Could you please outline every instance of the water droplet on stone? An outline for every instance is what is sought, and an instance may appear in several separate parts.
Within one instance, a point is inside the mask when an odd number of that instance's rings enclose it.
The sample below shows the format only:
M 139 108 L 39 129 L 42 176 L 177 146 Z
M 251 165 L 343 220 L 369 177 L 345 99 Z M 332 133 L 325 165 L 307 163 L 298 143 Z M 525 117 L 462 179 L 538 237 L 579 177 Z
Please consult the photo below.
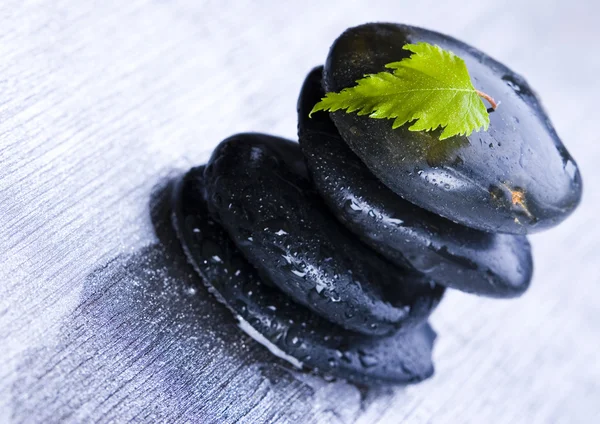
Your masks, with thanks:
M 522 89 L 520 85 L 514 77 L 510 75 L 506 75 L 501 78 L 506 82 L 508 86 L 512 88 L 515 92 L 519 93 L 523 90 Z
M 295 275 L 302 278 L 306 276 L 307 273 L 306 272 L 295 269 L 292 269 L 291 272 Z
M 575 176 L 577 171 L 577 167 L 573 161 L 568 159 L 564 166 L 564 168 L 567 173 L 571 179 L 571 180 L 575 179 Z
M 362 351 L 359 351 L 359 359 L 361 363 L 365 368 L 369 368 L 377 365 L 378 363 L 378 359 L 374 356 L 366 353 Z

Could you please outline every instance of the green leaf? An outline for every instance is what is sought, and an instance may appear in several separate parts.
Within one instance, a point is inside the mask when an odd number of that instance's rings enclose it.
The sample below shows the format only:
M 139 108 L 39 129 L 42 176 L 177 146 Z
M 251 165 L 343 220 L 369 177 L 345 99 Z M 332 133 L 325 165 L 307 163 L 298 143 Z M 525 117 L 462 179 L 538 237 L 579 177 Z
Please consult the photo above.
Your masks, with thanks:
M 480 96 L 485 96 L 495 108 L 492 98 L 474 89 L 464 61 L 456 55 L 437 46 L 422 42 L 417 44 L 407 44 L 403 48 L 414 53 L 409 58 L 385 65 L 394 72 L 383 72 L 369 74 L 358 80 L 356 86 L 346 88 L 337 93 L 330 92 L 314 106 L 309 116 L 318 111 L 330 111 L 345 110 L 378 119 L 393 118 L 392 128 L 397 128 L 411 121 L 410 131 L 429 131 L 440 127 L 444 128 L 440 136 L 440 141 L 456 135 L 469 135 L 475 130 L 488 129 L 489 117 L 486 107 Z

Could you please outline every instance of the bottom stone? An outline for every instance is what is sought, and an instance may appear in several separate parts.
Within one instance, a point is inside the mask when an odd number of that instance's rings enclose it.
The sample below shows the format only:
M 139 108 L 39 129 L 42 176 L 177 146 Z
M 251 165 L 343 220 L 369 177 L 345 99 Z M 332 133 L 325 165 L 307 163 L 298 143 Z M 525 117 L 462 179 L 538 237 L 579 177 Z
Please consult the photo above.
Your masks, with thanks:
M 240 324 L 240 328 L 276 355 L 298 367 L 307 367 L 324 374 L 366 384 L 381 383 L 416 383 L 433 375 L 432 348 L 436 335 L 428 323 L 407 332 L 400 332 L 384 337 L 370 337 L 346 330 L 317 316 L 304 307 L 291 301 L 278 289 L 262 284 L 255 270 L 242 255 L 219 224 L 211 219 L 204 199 L 203 166 L 193 169 L 179 181 L 174 191 L 173 204 L 173 223 L 188 259 L 202 278 L 204 283 L 220 302 L 233 312 Z

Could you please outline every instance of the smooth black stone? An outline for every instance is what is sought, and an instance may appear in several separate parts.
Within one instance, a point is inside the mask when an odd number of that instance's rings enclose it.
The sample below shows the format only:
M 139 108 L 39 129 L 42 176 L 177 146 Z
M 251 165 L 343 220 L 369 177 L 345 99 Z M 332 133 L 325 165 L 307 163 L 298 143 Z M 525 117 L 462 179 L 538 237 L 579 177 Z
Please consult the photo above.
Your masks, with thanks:
M 296 301 L 327 319 L 348 329 L 365 334 L 380 335 L 389 334 L 401 328 L 412 328 L 424 322 L 441 298 L 444 289 L 424 277 L 394 266 L 373 252 L 337 221 L 314 191 L 306 176 L 306 170 L 300 173 L 294 171 L 299 166 L 305 166 L 299 145 L 283 139 L 259 134 L 241 134 L 228 138 L 216 148 L 205 170 L 206 194 L 212 216 L 220 222 L 249 262 L 256 267 L 263 281 L 274 284 Z
M 431 356 L 435 333 L 427 323 L 407 332 L 399 332 L 390 336 L 373 338 L 355 333 L 334 325 L 312 313 L 307 309 L 291 301 L 277 289 L 262 284 L 256 271 L 246 260 L 222 227 L 210 217 L 203 195 L 203 167 L 193 169 L 179 181 L 174 191 L 173 208 L 173 223 L 188 259 L 202 278 L 208 288 L 237 318 L 244 330 L 255 338 L 254 330 L 270 343 L 305 366 L 325 374 L 367 384 L 380 383 L 415 383 L 433 375 Z
M 487 233 L 457 224 L 419 207 L 403 199 L 381 183 L 368 169 L 344 142 L 328 114 L 316 114 L 308 119 L 308 113 L 324 94 L 321 83 L 322 67 L 318 67 L 309 74 L 303 86 L 298 103 L 299 119 L 299 139 L 314 185 L 339 221 L 356 234 L 366 243 L 394 263 L 411 267 L 425 274 L 440 284 L 475 294 L 497 297 L 510 297 L 520 295 L 528 288 L 533 268 L 530 246 L 525 236 Z
M 385 64 L 408 57 L 410 53 L 401 47 L 407 43 L 428 42 L 452 51 L 465 61 L 475 87 L 502 102 L 497 110 L 491 113 L 489 131 L 474 132 L 470 137 L 457 136 L 440 142 L 438 138 L 441 131 L 415 132 L 408 130 L 409 125 L 393 130 L 390 120 L 371 118 L 341 111 L 332 114 L 332 118 L 344 140 L 378 178 L 393 191 L 415 204 L 461 224 L 485 231 L 525 234 L 555 226 L 567 217 L 579 204 L 582 192 L 582 182 L 578 168 L 554 130 L 538 99 L 522 77 L 480 51 L 453 38 L 431 31 L 404 25 L 379 23 L 364 25 L 348 29 L 336 40 L 331 48 L 324 70 L 324 87 L 326 91 L 336 91 L 352 86 L 365 74 L 384 71 Z

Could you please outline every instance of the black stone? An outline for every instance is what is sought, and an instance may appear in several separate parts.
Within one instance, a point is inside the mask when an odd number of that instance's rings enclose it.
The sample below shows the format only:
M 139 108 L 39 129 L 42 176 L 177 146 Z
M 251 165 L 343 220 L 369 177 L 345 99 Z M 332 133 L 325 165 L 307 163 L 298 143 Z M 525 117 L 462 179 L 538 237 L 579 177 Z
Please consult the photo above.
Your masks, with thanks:
M 253 329 L 250 333 L 255 338 L 254 330 L 270 343 L 305 366 L 329 375 L 361 383 L 415 383 L 433 375 L 431 356 L 435 333 L 427 323 L 407 332 L 399 332 L 390 336 L 373 338 L 355 333 L 332 324 L 312 313 L 307 309 L 291 301 L 277 289 L 262 284 L 256 271 L 245 259 L 226 233 L 209 215 L 204 197 L 203 176 L 204 167 L 193 169 L 179 181 L 174 191 L 173 208 L 173 223 L 188 258 L 210 291 L 231 310 L 246 331 Z
M 393 131 L 390 120 L 379 120 L 340 111 L 331 115 L 344 140 L 378 178 L 393 191 L 415 204 L 461 224 L 485 231 L 524 234 L 555 226 L 567 217 L 579 203 L 582 191 L 582 182 L 578 168 L 554 130 L 538 99 L 522 77 L 478 50 L 455 39 L 435 32 L 404 25 L 379 23 L 364 25 L 348 29 L 334 42 L 325 65 L 324 84 L 325 91 L 337 91 L 354 85 L 364 74 L 380 72 L 387 63 L 401 60 L 411 53 L 401 48 L 407 43 L 428 42 L 452 51 L 465 61 L 476 88 L 489 94 L 502 104 L 491 114 L 489 130 L 475 133 L 468 137 L 457 136 L 443 141 L 438 140 L 440 130 L 429 132 L 411 132 L 407 125 Z
M 440 284 L 476 294 L 498 297 L 511 297 L 523 293 L 529 285 L 533 267 L 530 246 L 525 236 L 487 233 L 457 224 L 416 206 L 397 195 L 379 181 L 343 141 L 328 114 L 315 114 L 309 119 L 308 113 L 324 94 L 321 83 L 322 67 L 318 67 L 309 74 L 303 86 L 298 103 L 299 119 L 299 139 L 314 185 L 338 220 L 360 237 L 365 243 L 396 264 L 409 266 L 425 274 Z
M 276 285 L 293 300 L 307 307 L 330 321 L 360 333 L 378 335 L 389 334 L 401 328 L 412 328 L 424 322 L 441 298 L 444 289 L 424 277 L 392 265 L 367 247 L 337 221 L 314 191 L 306 176 L 303 158 L 299 145 L 279 138 L 258 134 L 241 134 L 228 138 L 216 148 L 205 170 L 206 195 L 212 215 L 222 225 L 250 263 L 256 267 L 263 281 Z

